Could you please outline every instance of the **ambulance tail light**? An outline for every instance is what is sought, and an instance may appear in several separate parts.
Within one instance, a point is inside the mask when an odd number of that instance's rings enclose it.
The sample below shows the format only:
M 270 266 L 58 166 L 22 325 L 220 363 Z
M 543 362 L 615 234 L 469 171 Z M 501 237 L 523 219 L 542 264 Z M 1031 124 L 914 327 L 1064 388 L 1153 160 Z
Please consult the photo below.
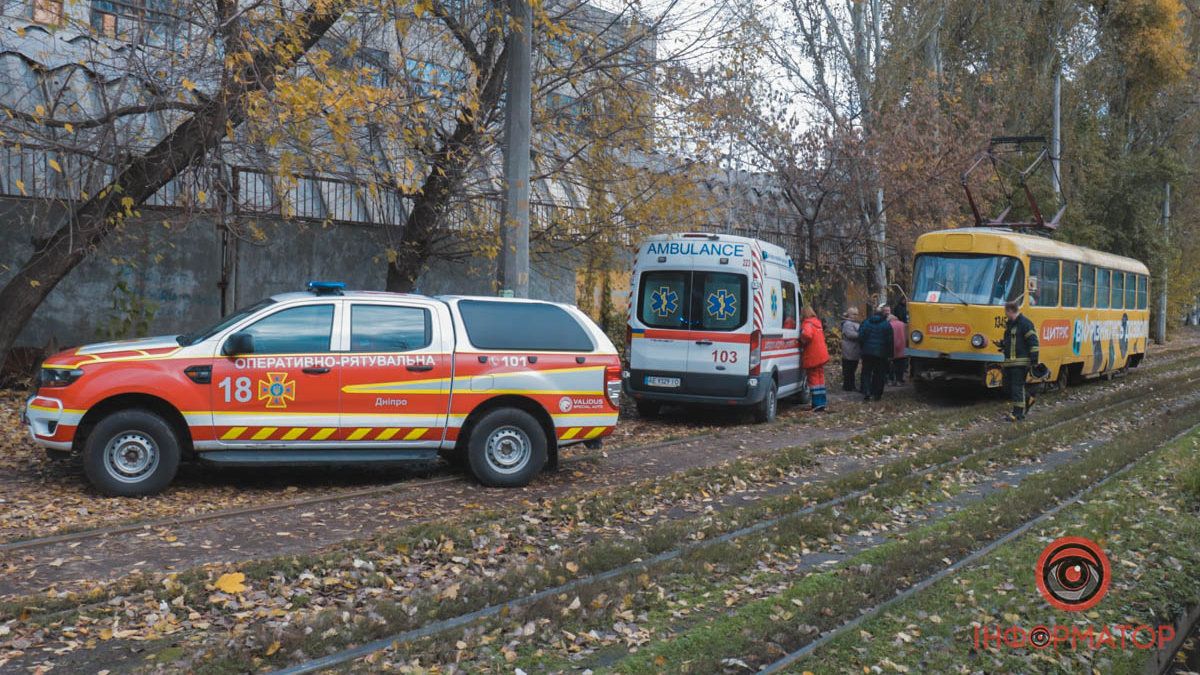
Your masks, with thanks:
M 621 382 L 622 373 L 620 366 L 606 366 L 605 371 L 605 389 L 608 400 L 614 408 L 619 408 L 620 404 Z
M 761 331 L 755 330 L 750 337 L 749 349 L 750 355 L 749 354 L 750 375 L 755 376 L 759 375 L 761 371 Z

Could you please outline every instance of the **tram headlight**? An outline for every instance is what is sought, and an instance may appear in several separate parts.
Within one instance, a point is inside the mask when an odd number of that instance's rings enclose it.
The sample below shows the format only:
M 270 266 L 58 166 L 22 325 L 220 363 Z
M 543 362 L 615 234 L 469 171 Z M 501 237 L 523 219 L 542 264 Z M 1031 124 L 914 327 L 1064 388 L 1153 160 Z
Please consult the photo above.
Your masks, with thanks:
M 986 344 L 986 338 L 981 334 L 978 333 L 972 336 L 971 341 L 972 346 L 976 348 L 983 348 Z
M 919 344 L 923 339 L 923 333 L 919 330 L 913 330 L 910 334 L 911 341 L 915 344 Z

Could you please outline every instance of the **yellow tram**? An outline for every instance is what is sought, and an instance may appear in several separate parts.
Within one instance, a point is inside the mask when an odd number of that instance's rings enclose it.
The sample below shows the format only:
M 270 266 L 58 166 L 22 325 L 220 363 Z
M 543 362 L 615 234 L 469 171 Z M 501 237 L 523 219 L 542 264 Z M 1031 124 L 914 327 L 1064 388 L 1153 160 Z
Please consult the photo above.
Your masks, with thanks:
M 1148 333 L 1148 270 L 1143 262 L 1008 229 L 975 227 L 932 232 L 922 235 L 916 242 L 907 354 L 911 359 L 914 381 L 921 383 L 957 381 L 979 382 L 988 387 L 1000 387 L 1002 356 L 992 343 L 1003 335 L 1005 301 L 1016 300 L 1038 330 L 1041 362 L 1049 368 L 1048 380 L 1061 383 L 1095 377 L 1138 365 L 1145 353 Z

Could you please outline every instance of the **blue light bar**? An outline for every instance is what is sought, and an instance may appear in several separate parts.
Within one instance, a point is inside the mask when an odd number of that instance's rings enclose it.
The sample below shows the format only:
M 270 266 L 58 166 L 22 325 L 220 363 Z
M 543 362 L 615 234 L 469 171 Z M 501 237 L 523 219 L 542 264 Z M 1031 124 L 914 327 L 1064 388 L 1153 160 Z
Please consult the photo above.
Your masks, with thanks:
M 341 295 L 346 286 L 345 282 L 315 281 L 311 281 L 307 283 L 307 290 L 317 295 Z

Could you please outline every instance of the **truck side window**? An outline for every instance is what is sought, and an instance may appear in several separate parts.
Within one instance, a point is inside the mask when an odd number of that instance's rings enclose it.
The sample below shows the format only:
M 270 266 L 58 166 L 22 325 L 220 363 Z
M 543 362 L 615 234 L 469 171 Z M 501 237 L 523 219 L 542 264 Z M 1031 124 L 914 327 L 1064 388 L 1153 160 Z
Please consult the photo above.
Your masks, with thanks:
M 254 337 L 254 350 L 256 354 L 276 354 L 321 353 L 330 351 L 334 308 L 332 304 L 296 306 L 270 315 L 242 330 Z
M 475 348 L 532 351 L 592 351 L 595 347 L 590 336 L 575 318 L 562 308 L 551 304 L 538 302 L 520 303 L 477 300 L 461 300 L 458 306 L 469 340 Z
M 797 327 L 797 312 L 796 293 L 794 284 L 782 280 L 781 285 L 783 328 L 788 329 L 793 329 Z
M 383 305 L 372 305 L 354 304 L 351 309 L 351 351 L 362 352 L 402 352 L 422 349 L 432 343 L 432 336 L 430 312 L 426 308 Z

